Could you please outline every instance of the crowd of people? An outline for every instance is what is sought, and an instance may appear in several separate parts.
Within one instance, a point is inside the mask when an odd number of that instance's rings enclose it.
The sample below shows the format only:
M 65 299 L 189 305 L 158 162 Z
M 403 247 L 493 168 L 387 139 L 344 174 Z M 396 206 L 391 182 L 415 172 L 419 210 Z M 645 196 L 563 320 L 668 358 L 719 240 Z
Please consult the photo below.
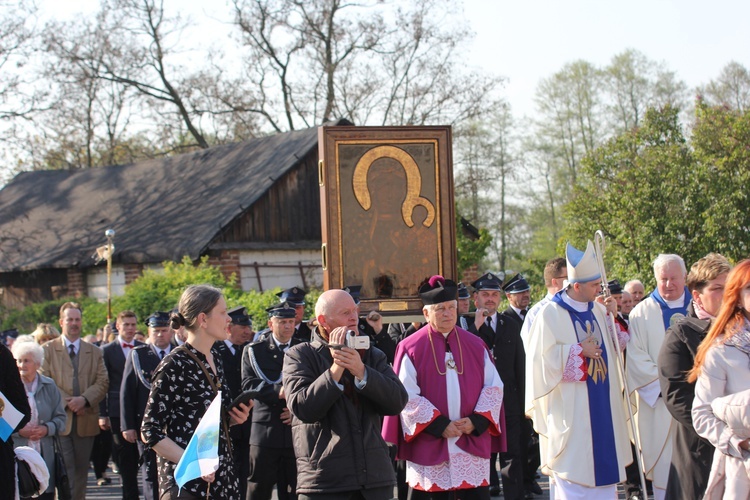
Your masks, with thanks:
M 648 293 L 640 281 L 603 280 L 601 259 L 590 240 L 583 252 L 569 244 L 565 256 L 549 260 L 543 272 L 547 294 L 534 305 L 526 278 L 487 273 L 468 285 L 433 275 L 418 288 L 424 318 L 407 324 L 390 323 L 379 313 L 360 314 L 359 285 L 325 291 L 316 302 L 314 318 L 304 321 L 306 291 L 296 286 L 278 293 L 278 303 L 267 309 L 268 321 L 259 329 L 244 307 L 229 308 L 221 290 L 208 285 L 188 286 L 175 309 L 140 319 L 131 311 L 120 311 L 114 322 L 87 338 L 81 332 L 82 308 L 71 301 L 60 306 L 59 328 L 43 323 L 30 335 L 6 335 L 16 365 L 4 345 L 0 350 L 3 396 L 24 415 L 11 439 L 0 448 L 4 460 L 12 460 L 12 446 L 27 446 L 41 455 L 52 479 L 39 498 L 55 499 L 55 468 L 65 464 L 72 499 L 86 499 L 88 469 L 93 465 L 98 485 L 108 484 L 107 464 L 121 477 L 123 499 L 215 498 L 269 500 L 275 491 L 280 500 L 390 500 L 486 500 L 501 493 L 508 500 L 531 498 L 542 493 L 538 471 L 549 477 L 550 499 L 618 499 L 618 489 L 632 499 L 750 498 L 750 360 L 750 259 L 733 266 L 722 256 L 712 252 L 688 268 L 678 255 L 660 254 L 652 264 L 656 288 Z M 179 485 L 174 471 L 205 412 L 220 391 L 222 412 L 218 441 L 219 462 L 214 471 Z M 0 481 L 0 498 L 12 498 L 14 481 Z M 644 492 L 639 469 L 649 483 Z M 629 423 L 628 406 L 632 404 L 634 419 Z M 141 323 L 148 331 L 139 338 Z

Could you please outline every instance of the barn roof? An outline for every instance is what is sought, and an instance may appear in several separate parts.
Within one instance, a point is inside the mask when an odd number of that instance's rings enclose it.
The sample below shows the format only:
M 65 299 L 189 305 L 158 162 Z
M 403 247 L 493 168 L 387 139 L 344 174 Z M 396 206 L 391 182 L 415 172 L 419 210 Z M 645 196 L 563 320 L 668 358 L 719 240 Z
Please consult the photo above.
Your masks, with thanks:
M 311 150 L 317 147 L 317 128 L 311 128 L 211 148 L 188 154 L 130 164 L 71 171 L 39 171 L 20 173 L 0 191 L 0 272 L 20 271 L 49 268 L 88 267 L 95 263 L 91 257 L 97 247 L 106 244 L 105 229 L 116 230 L 114 261 L 128 263 L 149 263 L 180 259 L 185 255 L 197 259 L 223 227 L 249 208 L 281 177 L 300 163 Z

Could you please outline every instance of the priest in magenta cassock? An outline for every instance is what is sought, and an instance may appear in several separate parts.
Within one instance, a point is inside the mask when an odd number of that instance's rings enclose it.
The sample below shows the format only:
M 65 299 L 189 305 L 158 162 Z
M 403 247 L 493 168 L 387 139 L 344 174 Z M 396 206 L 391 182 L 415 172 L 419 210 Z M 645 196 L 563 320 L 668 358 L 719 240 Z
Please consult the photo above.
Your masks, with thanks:
M 503 385 L 484 342 L 478 337 L 456 326 L 457 308 L 457 284 L 440 276 L 434 276 L 419 289 L 427 325 L 399 343 L 395 358 L 394 369 L 408 392 L 409 400 L 400 416 L 386 416 L 383 428 L 384 440 L 398 445 L 398 458 L 406 461 L 406 480 L 410 487 L 409 499 L 447 499 L 454 496 L 459 500 L 489 499 L 490 451 L 501 451 Z
M 553 477 L 553 499 L 617 499 L 617 484 L 626 479 L 625 468 L 632 460 L 621 382 L 616 362 L 617 352 L 614 342 L 619 342 L 621 349 L 627 341 L 627 336 L 612 338 L 607 329 L 608 314 L 616 313 L 616 301 L 608 300 L 608 308 L 594 301 L 601 290 L 601 276 L 592 242 L 588 241 L 586 252 L 581 252 L 568 244 L 566 252 L 569 287 L 558 292 L 534 319 L 526 346 L 526 413 L 533 421 L 540 438 L 542 473 Z

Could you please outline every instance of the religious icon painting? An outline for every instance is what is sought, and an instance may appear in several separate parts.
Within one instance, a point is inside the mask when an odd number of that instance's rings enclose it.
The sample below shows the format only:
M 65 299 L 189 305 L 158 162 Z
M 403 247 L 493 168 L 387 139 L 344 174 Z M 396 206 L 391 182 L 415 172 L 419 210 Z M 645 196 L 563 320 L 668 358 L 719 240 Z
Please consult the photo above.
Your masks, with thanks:
M 420 313 L 422 304 L 417 294 L 418 287 L 425 278 L 436 274 L 456 278 L 455 226 L 450 127 L 354 127 L 338 126 L 319 128 L 319 171 L 325 289 L 340 288 L 353 284 L 362 286 L 360 296 L 362 312 L 377 310 L 386 314 Z

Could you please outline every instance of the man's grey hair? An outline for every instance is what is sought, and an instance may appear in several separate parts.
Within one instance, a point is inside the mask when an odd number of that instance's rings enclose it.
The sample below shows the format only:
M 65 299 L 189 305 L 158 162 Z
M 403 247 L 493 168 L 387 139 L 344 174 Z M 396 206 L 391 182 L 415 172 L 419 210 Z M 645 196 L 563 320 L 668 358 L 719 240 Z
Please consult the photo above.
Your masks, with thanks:
M 656 275 L 662 269 L 671 263 L 675 263 L 679 265 L 684 277 L 687 275 L 687 271 L 686 266 L 683 259 L 679 255 L 673 254 L 659 254 L 653 263 L 654 274 Z
M 639 285 L 643 288 L 643 283 L 638 279 L 634 279 L 629 281 L 625 284 L 623 288 L 627 291 L 630 292 L 633 285 Z

